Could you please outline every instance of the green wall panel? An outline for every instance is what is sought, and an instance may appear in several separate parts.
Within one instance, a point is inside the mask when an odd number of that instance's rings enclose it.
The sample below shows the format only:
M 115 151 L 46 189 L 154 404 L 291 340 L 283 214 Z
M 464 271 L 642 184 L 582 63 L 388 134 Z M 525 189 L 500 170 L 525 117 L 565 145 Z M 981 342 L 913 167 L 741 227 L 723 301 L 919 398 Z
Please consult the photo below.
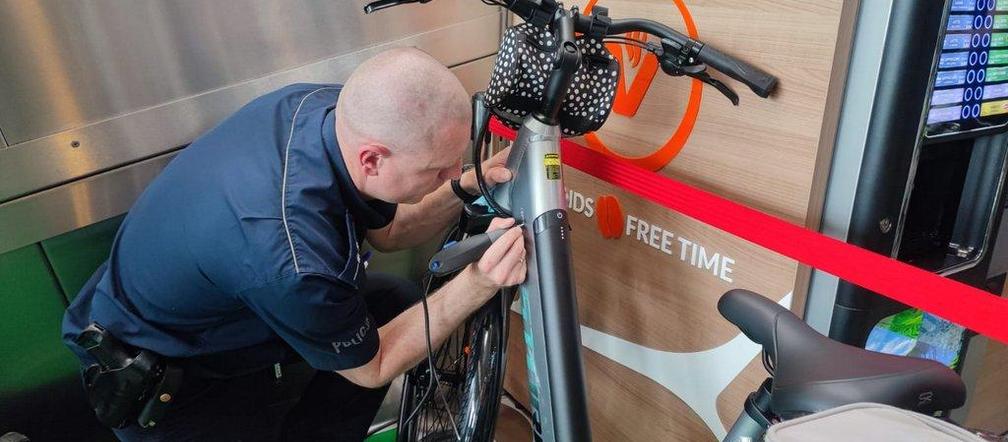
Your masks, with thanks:
M 60 286 L 68 301 L 72 301 L 80 289 L 102 262 L 106 260 L 110 252 L 112 242 L 124 216 L 119 216 L 43 241 L 41 244 Z
M 366 439 L 365 442 L 392 442 L 396 441 L 397 433 L 396 429 L 390 429 L 378 433 Z
M 32 245 L 0 255 L 0 397 L 29 390 L 75 376 L 78 370 L 78 361 L 60 340 L 60 328 L 65 305 L 63 296 L 46 263 L 42 248 L 38 245 Z
M 382 253 L 371 248 L 369 244 L 364 244 L 373 254 L 367 271 L 386 273 L 421 282 L 426 275 L 428 261 L 438 249 L 442 235 L 438 234 L 436 239 L 427 242 L 416 247 L 400 251 L 388 253 Z
M 381 253 L 369 248 L 373 254 L 369 261 L 368 272 L 378 272 L 390 274 L 407 278 L 411 277 L 413 272 L 413 262 L 415 258 L 415 253 L 411 250 L 407 250 L 389 253 Z

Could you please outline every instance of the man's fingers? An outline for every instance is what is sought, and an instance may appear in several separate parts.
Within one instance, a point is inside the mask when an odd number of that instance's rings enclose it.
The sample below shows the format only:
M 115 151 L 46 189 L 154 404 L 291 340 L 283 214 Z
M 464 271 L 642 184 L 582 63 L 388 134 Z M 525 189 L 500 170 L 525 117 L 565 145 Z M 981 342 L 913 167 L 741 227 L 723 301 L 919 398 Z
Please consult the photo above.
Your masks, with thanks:
M 494 284 L 503 287 L 517 284 L 525 279 L 525 254 L 524 237 L 520 226 L 515 226 L 515 220 L 511 218 L 496 218 L 491 221 L 489 229 L 496 230 L 511 227 L 499 237 L 486 251 L 477 264 L 479 271 Z
M 522 240 L 521 228 L 517 227 L 512 227 L 499 238 L 489 247 L 480 260 L 480 268 L 483 272 L 488 274 L 492 273 L 502 259 L 514 244 L 518 240 Z
M 484 178 L 488 185 L 493 185 L 503 183 L 511 180 L 512 174 L 510 170 L 503 166 L 499 165 L 498 166 L 488 167 L 483 169 Z
M 519 284 L 525 280 L 526 276 L 528 263 L 527 260 L 527 254 L 523 246 L 521 249 L 521 255 L 519 258 L 509 270 L 505 282 L 506 287 Z
M 510 279 L 515 267 L 522 264 L 525 258 L 524 238 L 520 237 L 511 243 L 505 255 L 500 260 L 495 267 L 493 271 L 495 280 L 501 284 L 506 284 Z
M 510 146 L 495 154 L 489 159 L 485 162 L 490 166 L 504 164 L 504 163 L 509 155 L 511 148 Z
M 496 230 L 500 229 L 507 228 L 515 224 L 515 220 L 512 218 L 495 218 L 491 220 L 488 230 Z
M 497 167 L 489 171 L 489 180 L 495 183 L 503 183 L 508 181 L 512 179 L 512 174 L 510 170 L 505 167 Z

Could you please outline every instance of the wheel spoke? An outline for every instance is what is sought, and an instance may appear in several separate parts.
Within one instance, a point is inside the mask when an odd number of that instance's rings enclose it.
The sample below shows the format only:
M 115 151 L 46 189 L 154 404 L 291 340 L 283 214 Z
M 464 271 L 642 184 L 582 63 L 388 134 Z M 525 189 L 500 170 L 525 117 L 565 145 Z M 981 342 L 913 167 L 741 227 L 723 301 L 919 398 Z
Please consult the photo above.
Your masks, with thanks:
M 439 348 L 435 349 L 432 360 L 433 373 L 426 362 L 409 373 L 407 386 L 408 390 L 404 407 L 413 407 L 427 396 L 410 425 L 400 428 L 409 436 L 408 440 L 418 442 L 447 442 L 461 440 L 464 433 L 468 438 L 473 428 L 490 428 L 486 421 L 496 408 L 486 409 L 492 405 L 470 402 L 485 400 L 481 394 L 487 382 L 502 382 L 502 352 L 489 336 L 499 336 L 501 324 L 506 328 L 506 322 L 499 321 L 494 312 L 482 311 L 453 332 Z M 478 385 L 470 385 L 473 376 L 477 376 Z M 404 416 L 413 413 L 414 407 L 404 411 Z M 494 358 L 486 361 L 483 355 L 488 355 Z M 477 372 L 473 370 L 491 370 L 487 373 Z M 485 437 L 482 433 L 477 432 L 478 437 Z M 434 386 L 433 391 L 427 391 L 430 386 Z M 486 367 L 484 361 L 490 363 Z M 470 392 L 470 388 L 478 389 Z M 476 355 L 481 355 L 477 361 Z

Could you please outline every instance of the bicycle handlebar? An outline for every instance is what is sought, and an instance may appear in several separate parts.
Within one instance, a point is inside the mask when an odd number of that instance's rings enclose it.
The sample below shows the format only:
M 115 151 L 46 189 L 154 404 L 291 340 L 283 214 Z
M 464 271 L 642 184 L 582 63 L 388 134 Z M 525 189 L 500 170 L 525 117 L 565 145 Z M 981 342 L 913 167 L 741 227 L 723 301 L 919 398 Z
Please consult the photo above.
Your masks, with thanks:
M 693 64 L 702 63 L 746 85 L 758 96 L 765 98 L 771 94 L 777 85 L 777 78 L 759 68 L 722 52 L 715 48 L 693 39 L 661 23 L 647 19 L 616 19 L 601 23 L 595 21 L 595 16 L 577 13 L 573 15 L 574 31 L 581 33 L 595 33 L 599 31 L 593 27 L 603 25 L 606 37 L 635 31 L 639 31 L 661 38 L 664 51 L 676 51 L 665 56 L 682 59 Z M 555 25 L 554 20 L 561 15 L 557 11 L 563 6 L 555 0 L 491 0 L 483 2 L 505 7 L 525 20 L 534 24 L 551 28 Z M 365 12 L 369 13 L 392 6 L 410 3 L 426 3 L 431 0 L 378 0 L 365 5 Z
M 613 35 L 636 31 L 644 32 L 660 38 L 669 40 L 682 51 L 683 55 L 695 57 L 699 61 L 713 68 L 746 85 L 755 93 L 761 97 L 767 98 L 776 86 L 777 78 L 750 64 L 723 53 L 715 48 L 693 39 L 661 23 L 646 19 L 618 19 L 612 21 L 606 33 L 608 35 Z M 578 20 L 580 25 L 584 20 Z
M 730 77 L 745 84 L 760 97 L 767 98 L 775 89 L 777 82 L 777 78 L 752 65 L 725 54 L 710 46 L 705 45 L 700 50 L 697 56 L 699 60 Z

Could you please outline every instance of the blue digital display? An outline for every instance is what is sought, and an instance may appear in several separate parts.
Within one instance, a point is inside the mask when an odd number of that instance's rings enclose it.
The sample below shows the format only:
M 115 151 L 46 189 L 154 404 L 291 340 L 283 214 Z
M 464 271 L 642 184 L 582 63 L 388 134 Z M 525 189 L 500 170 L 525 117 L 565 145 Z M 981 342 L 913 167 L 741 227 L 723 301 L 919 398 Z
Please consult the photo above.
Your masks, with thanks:
M 955 86 L 965 84 L 967 70 L 956 70 L 954 71 L 946 71 L 937 73 L 935 81 L 935 87 Z
M 1008 95 L 1008 0 L 949 0 L 944 32 L 941 39 L 941 49 L 935 61 L 935 73 L 932 81 L 925 135 L 931 137 L 1008 125 L 1008 103 L 1005 99 Z
M 966 67 L 969 62 L 971 52 L 954 52 L 950 53 L 941 53 L 939 61 L 939 68 L 943 69 L 952 68 L 957 68 Z
M 952 107 L 934 108 L 929 111 L 927 122 L 928 125 L 944 122 L 953 121 L 960 119 L 960 112 L 963 106 L 950 106 Z
M 964 31 L 972 29 L 974 21 L 974 17 L 971 15 L 951 15 L 949 17 L 948 24 L 946 29 L 949 31 Z
M 952 0 L 950 6 L 950 10 L 954 12 L 972 12 L 974 9 L 974 5 L 973 0 Z
M 948 35 L 944 38 L 943 49 L 947 50 L 952 49 L 968 49 L 970 46 L 970 42 L 971 36 L 968 34 L 952 34 Z
M 1001 83 L 1003 84 L 989 85 L 984 88 L 982 94 L 982 98 L 985 100 L 1008 97 L 1008 83 Z
M 940 106 L 942 105 L 960 103 L 963 99 L 964 88 L 954 88 L 950 89 L 936 90 L 932 95 L 930 104 L 933 106 Z

